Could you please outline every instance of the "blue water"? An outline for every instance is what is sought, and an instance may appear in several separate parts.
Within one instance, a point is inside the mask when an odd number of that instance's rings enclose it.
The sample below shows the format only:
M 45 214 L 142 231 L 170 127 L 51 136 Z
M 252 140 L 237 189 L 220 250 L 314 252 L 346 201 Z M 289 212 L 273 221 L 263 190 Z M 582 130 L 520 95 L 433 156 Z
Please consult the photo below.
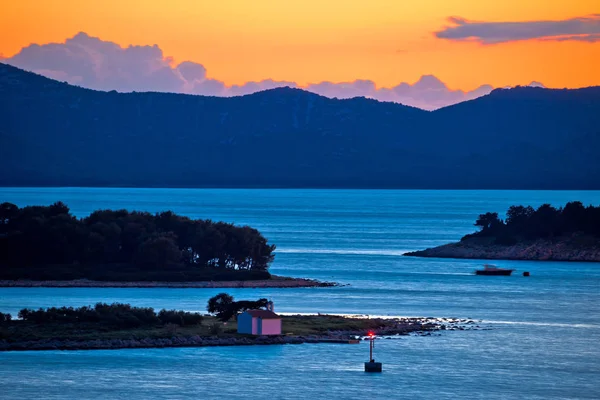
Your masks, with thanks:
M 368 345 L 307 345 L 61 352 L 57 351 L 0 353 L 0 398 L 86 399 L 91 398 L 167 399 L 258 398 L 286 399 L 305 398 L 361 399 L 374 398 L 589 399 L 600 399 L 600 263 L 497 261 L 500 266 L 518 269 L 513 277 L 478 277 L 471 272 L 483 262 L 475 260 L 419 259 L 400 256 L 403 252 L 453 241 L 472 231 L 477 214 L 493 210 L 503 214 L 510 204 L 559 205 L 575 199 L 587 204 L 600 204 L 600 192 L 532 191 L 237 190 L 30 188 L 0 188 L 0 200 L 23 205 L 65 201 L 78 217 L 100 208 L 122 208 L 153 211 L 170 210 L 196 218 L 207 218 L 257 226 L 278 248 L 272 273 L 330 280 L 350 285 L 334 288 L 226 290 L 238 298 L 272 297 L 277 311 L 473 318 L 486 330 L 446 332 L 439 336 L 378 340 L 375 357 L 384 364 L 384 374 L 368 375 L 361 371 L 368 354 Z M 0 311 L 15 313 L 21 308 L 60 305 L 86 305 L 101 301 L 202 311 L 208 298 L 223 289 L 104 289 L 0 288 Z M 521 277 L 521 271 L 531 271 L 531 278 Z

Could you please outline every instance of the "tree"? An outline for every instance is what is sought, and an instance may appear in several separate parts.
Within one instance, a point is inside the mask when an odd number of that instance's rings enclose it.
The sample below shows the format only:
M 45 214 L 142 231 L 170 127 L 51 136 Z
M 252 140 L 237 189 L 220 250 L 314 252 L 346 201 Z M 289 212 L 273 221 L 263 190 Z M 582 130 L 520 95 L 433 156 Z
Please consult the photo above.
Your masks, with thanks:
M 561 213 L 561 218 L 562 226 L 565 231 L 570 232 L 585 231 L 586 225 L 589 220 L 585 206 L 578 201 L 567 203 Z
M 227 321 L 241 312 L 252 309 L 257 309 L 266 308 L 268 301 L 266 298 L 262 298 L 256 301 L 248 301 L 244 300 L 235 302 L 233 297 L 226 293 L 221 293 L 208 300 L 207 310 L 211 313 L 215 314 L 218 319 L 222 321 Z
M 534 209 L 530 206 L 525 207 L 520 205 L 518 206 L 510 206 L 507 212 L 506 226 L 511 226 L 516 228 L 520 228 L 524 226 L 529 220 L 534 213 Z
M 48 206 L 29 206 L 21 208 L 9 203 L 0 204 L 0 274 L 9 279 L 75 279 L 79 278 L 106 279 L 117 278 L 148 279 L 146 272 L 151 269 L 155 278 L 162 279 L 193 279 L 192 275 L 204 280 L 219 275 L 219 279 L 230 279 L 233 271 L 251 271 L 259 274 L 240 274 L 243 280 L 258 276 L 268 278 L 268 267 L 274 256 L 274 246 L 269 245 L 260 232 L 253 228 L 208 220 L 194 220 L 168 212 L 154 214 L 124 210 L 97 210 L 81 220 L 73 216 L 65 204 L 58 202 Z M 157 270 L 171 268 L 170 276 Z
M 48 217 L 62 215 L 60 214 L 65 214 L 69 215 L 70 211 L 69 207 L 62 202 L 60 201 L 54 203 L 47 207 L 47 211 L 46 214 Z
M 15 205 L 11 203 L 5 202 L 0 205 L 0 232 L 4 231 L 5 227 L 10 223 L 10 221 L 18 215 L 19 208 Z
M 213 314 L 225 311 L 229 307 L 234 303 L 234 297 L 226 293 L 220 293 L 215 296 L 209 299 L 207 306 L 207 311 Z
M 498 213 L 487 212 L 489 213 L 481 214 L 476 221 L 474 225 L 481 228 L 481 233 L 487 233 L 496 229 L 505 224 L 498 218 Z
M 12 317 L 10 313 L 4 313 L 0 312 L 0 323 L 6 322 L 10 322 L 12 319 Z
M 530 219 L 530 224 L 532 231 L 532 237 L 536 238 L 545 237 L 552 237 L 556 234 L 560 234 L 559 219 L 560 211 L 549 204 L 543 204 L 535 211 Z
M 138 264 L 144 266 L 155 269 L 168 268 L 179 263 L 181 261 L 182 255 L 176 243 L 176 238 L 171 234 L 161 234 L 148 239 L 139 247 L 136 260 Z

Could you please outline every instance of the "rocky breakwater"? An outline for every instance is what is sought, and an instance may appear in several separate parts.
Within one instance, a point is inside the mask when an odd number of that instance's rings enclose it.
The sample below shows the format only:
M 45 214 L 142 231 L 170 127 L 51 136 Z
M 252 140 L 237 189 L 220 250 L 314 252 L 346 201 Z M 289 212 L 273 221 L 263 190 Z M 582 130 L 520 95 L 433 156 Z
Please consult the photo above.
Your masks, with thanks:
M 31 350 L 80 350 L 113 349 L 154 348 L 182 347 L 225 346 L 282 344 L 297 344 L 304 343 L 304 341 L 295 337 L 277 336 L 273 337 L 269 336 L 249 337 L 202 337 L 198 336 L 186 337 L 180 337 L 177 336 L 169 338 L 119 339 L 87 340 L 83 341 L 79 340 L 70 340 L 52 339 L 33 341 L 10 342 L 6 341 L 0 341 L 0 351 Z
M 484 259 L 526 260 L 547 261 L 571 261 L 600 262 L 600 241 L 595 238 L 573 238 L 540 239 L 532 241 L 525 241 L 509 245 L 496 244 L 494 238 L 469 238 L 461 241 L 423 250 L 403 254 L 409 256 L 436 258 Z
M 380 322 L 380 327 L 368 330 L 370 331 L 361 330 L 352 330 L 332 331 L 328 332 L 328 337 L 345 338 L 364 337 L 370 332 L 374 333 L 377 336 L 391 337 L 392 336 L 404 336 L 413 334 L 422 335 L 430 335 L 434 332 L 443 331 L 466 330 L 481 329 L 480 323 L 483 321 L 477 321 L 469 319 L 447 318 L 437 318 L 425 317 L 421 318 L 409 317 L 403 317 L 401 318 L 376 318 L 375 320 Z

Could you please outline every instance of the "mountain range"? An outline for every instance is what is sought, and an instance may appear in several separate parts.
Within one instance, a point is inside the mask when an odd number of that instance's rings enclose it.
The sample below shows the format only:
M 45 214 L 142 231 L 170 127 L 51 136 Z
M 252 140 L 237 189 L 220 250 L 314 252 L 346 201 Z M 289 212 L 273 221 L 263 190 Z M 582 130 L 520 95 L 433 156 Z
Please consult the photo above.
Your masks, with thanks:
M 489 95 L 433 111 L 359 97 L 350 99 L 331 99 L 299 89 L 278 88 L 243 96 L 229 98 L 152 92 L 119 93 L 90 90 L 57 81 L 4 64 L 0 64 L 0 186 L 125 186 L 148 187 L 316 187 L 351 188 L 600 189 L 600 87 L 577 89 L 551 89 L 528 87 L 494 90 Z

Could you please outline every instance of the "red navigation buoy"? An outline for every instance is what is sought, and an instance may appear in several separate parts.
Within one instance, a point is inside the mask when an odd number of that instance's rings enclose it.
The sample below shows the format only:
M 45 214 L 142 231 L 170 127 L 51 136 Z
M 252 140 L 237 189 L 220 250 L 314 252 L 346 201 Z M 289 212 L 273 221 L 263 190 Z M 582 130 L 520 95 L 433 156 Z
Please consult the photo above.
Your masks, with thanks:
M 382 372 L 382 363 L 380 362 L 375 362 L 374 358 L 373 357 L 373 350 L 374 346 L 375 334 L 371 331 L 367 333 L 369 338 L 370 344 L 370 353 L 369 362 L 364 362 L 365 368 L 365 372 Z

